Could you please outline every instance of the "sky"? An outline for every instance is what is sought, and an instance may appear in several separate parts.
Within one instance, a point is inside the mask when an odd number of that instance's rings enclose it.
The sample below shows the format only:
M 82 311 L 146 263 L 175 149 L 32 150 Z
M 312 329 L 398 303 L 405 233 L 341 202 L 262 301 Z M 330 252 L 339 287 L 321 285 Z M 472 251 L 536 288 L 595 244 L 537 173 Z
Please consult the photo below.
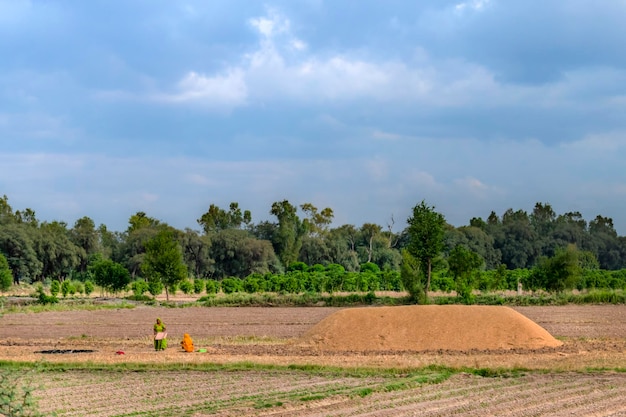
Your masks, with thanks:
M 374 223 L 401 231 L 414 206 L 424 200 L 457 228 L 476 216 L 486 219 L 493 210 L 500 217 L 507 209 L 532 211 L 536 203 L 550 204 L 557 214 L 578 211 L 589 222 L 599 215 L 612 218 L 617 234 L 626 236 L 626 0 L 541 0 L 385 0 L 180 0 L 0 0 L 0 195 L 6 195 L 13 210 L 33 209 L 40 221 L 65 221 L 69 228 L 84 215 L 114 231 L 125 231 L 130 217 L 139 211 L 177 228 L 200 229 L 197 221 L 212 203 L 227 210 L 231 201 L 251 212 L 253 222 L 276 221 L 269 213 L 273 202 L 287 200 L 295 206 L 307 203 L 334 210 L 334 225 Z

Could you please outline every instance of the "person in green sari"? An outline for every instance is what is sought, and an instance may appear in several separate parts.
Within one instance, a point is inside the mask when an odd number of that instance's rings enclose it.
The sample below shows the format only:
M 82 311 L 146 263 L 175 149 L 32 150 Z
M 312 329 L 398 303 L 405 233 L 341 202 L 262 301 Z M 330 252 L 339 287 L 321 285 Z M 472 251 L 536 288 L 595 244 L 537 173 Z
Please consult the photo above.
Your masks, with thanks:
M 167 347 L 166 331 L 166 327 L 160 318 L 157 318 L 155 323 L 153 327 L 154 333 L 154 347 L 156 351 L 163 350 Z

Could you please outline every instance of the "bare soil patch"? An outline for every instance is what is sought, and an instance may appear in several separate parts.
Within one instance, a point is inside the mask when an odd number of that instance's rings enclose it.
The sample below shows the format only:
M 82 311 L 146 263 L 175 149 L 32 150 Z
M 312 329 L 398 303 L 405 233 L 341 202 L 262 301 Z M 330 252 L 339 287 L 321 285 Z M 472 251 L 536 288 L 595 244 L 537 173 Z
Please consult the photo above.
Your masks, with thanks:
M 514 309 L 555 337 L 563 345 L 537 348 L 525 346 L 468 346 L 462 350 L 462 337 L 457 334 L 448 334 L 447 345 L 421 346 L 416 341 L 403 345 L 383 345 L 379 339 L 374 350 L 350 343 L 330 349 L 306 338 L 314 327 L 336 313 L 345 314 L 352 309 L 317 307 L 307 308 L 205 307 L 171 308 L 141 306 L 133 309 L 57 312 L 30 314 L 6 314 L 0 318 L 0 359 L 35 361 L 147 362 L 202 362 L 229 363 L 245 361 L 268 364 L 315 364 L 339 366 L 418 367 L 435 364 L 453 366 L 576 370 L 587 368 L 626 368 L 626 306 L 622 305 L 527 307 Z M 167 326 L 170 347 L 164 352 L 155 352 L 152 347 L 152 325 L 159 316 Z M 368 320 L 354 323 L 339 333 L 348 341 L 375 328 Z M 185 332 L 192 336 L 196 349 L 205 348 L 207 353 L 184 353 L 178 344 Z M 43 355 L 35 352 L 52 349 L 92 349 L 96 352 L 73 355 Z M 482 317 L 476 323 L 479 328 L 489 328 L 498 319 Z M 390 340 L 395 330 L 390 326 L 377 334 Z M 381 307 L 367 307 L 371 315 L 385 310 Z M 443 333 L 445 329 L 435 326 L 434 332 Z M 125 355 L 117 355 L 116 351 L 123 351 Z M 408 334 L 399 339 L 408 339 Z
M 302 372 L 290 369 L 213 371 L 209 372 L 182 370 L 161 372 L 148 369 L 141 372 L 78 370 L 47 372 L 36 393 L 42 412 L 54 412 L 59 416 L 237 416 L 447 416 L 452 415 L 481 416 L 490 415 L 523 417 L 540 415 L 561 416 L 571 415 L 604 416 L 626 415 L 626 373 L 610 371 L 588 373 L 589 368 L 626 369 L 626 305 L 532 307 L 514 308 L 514 312 L 523 314 L 533 324 L 518 324 L 512 311 L 486 310 L 471 324 L 465 323 L 463 331 L 488 331 L 482 327 L 520 328 L 537 325 L 559 341 L 560 346 L 509 345 L 470 345 L 450 333 L 447 346 L 419 345 L 416 340 L 404 345 L 399 341 L 412 339 L 407 333 L 391 344 L 377 343 L 364 349 L 358 334 L 374 334 L 379 339 L 392 340 L 396 330 L 426 325 L 424 317 L 411 323 L 406 312 L 396 316 L 397 324 L 381 329 L 375 318 L 339 321 L 350 323 L 350 327 L 334 329 L 350 343 L 340 346 L 335 333 L 325 333 L 315 328 L 357 309 L 323 308 L 169 308 L 141 306 L 133 309 L 9 314 L 0 317 L 0 360 L 60 362 L 178 364 L 247 362 L 286 365 L 329 365 L 343 368 L 376 367 L 397 369 L 393 375 L 382 373 L 360 376 Z M 410 377 L 409 369 L 427 365 L 499 369 L 525 368 L 559 372 L 532 372 L 509 378 L 485 378 L 460 372 L 441 383 L 433 384 Z M 166 351 L 155 352 L 152 347 L 152 325 L 158 316 L 166 323 L 171 346 Z M 207 353 L 186 353 L 177 345 L 184 332 L 191 335 L 197 348 L 207 348 Z M 95 350 L 90 352 L 53 355 L 38 353 L 43 350 Z M 441 340 L 449 325 L 440 323 L 432 337 Z M 324 334 L 327 339 L 324 346 L 309 340 L 312 334 Z M 386 308 L 370 307 L 366 314 L 385 315 Z M 331 343 L 334 349 L 322 349 Z

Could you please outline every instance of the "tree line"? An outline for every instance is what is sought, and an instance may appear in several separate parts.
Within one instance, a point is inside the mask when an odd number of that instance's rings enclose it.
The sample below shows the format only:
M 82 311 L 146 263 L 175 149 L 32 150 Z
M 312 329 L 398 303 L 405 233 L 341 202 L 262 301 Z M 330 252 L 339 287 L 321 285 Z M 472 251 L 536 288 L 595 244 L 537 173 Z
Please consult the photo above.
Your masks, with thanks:
M 332 208 L 319 209 L 309 202 L 296 206 L 286 200 L 273 203 L 269 211 L 275 220 L 253 223 L 251 211 L 242 209 L 235 201 L 226 209 L 213 204 L 197 219 L 198 229 L 179 230 L 140 211 L 131 215 L 125 231 L 112 231 L 102 224 L 97 227 L 90 217 L 79 218 L 71 227 L 61 221 L 39 221 L 33 209 L 13 210 L 6 195 L 0 201 L 0 257 L 4 259 L 14 283 L 74 279 L 84 281 L 96 274 L 132 281 L 139 279 L 161 283 L 167 292 L 168 286 L 186 278 L 222 280 L 252 276 L 283 275 L 293 271 L 294 264 L 328 267 L 338 265 L 347 273 L 360 272 L 364 265 L 375 265 L 379 271 L 392 271 L 401 276 L 404 289 L 417 294 L 427 294 L 434 283 L 440 286 L 441 276 L 453 277 L 457 291 L 476 287 L 475 273 L 544 268 L 544 274 L 550 265 L 571 257 L 581 269 L 617 271 L 626 268 L 626 237 L 618 236 L 611 219 L 600 215 L 587 223 L 577 211 L 558 215 L 548 203 L 536 203 L 532 212 L 509 209 L 499 216 L 493 211 L 486 219 L 472 218 L 467 226 L 455 227 L 447 223 L 443 215 L 423 201 L 415 206 L 411 216 L 397 225 L 392 215 L 385 226 L 369 222 L 359 226 L 347 224 L 331 228 L 334 215 Z M 535 274 L 528 282 L 542 282 Z M 4 263 L 0 258 L 0 275 Z

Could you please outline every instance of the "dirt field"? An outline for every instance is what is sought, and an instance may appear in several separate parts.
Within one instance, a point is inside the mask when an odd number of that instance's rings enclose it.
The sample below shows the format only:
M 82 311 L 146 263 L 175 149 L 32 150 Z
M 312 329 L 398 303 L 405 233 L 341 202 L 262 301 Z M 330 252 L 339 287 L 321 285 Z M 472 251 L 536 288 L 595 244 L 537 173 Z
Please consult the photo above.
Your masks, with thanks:
M 586 372 L 590 369 L 626 370 L 626 306 L 591 306 L 525 307 L 515 309 L 563 343 L 559 346 L 534 349 L 523 348 L 450 350 L 446 349 L 330 350 L 309 342 L 304 336 L 319 323 L 341 309 L 334 308 L 171 308 L 141 307 L 127 309 L 28 314 L 6 314 L 0 318 L 0 360 L 108 363 L 250 363 L 285 365 L 327 365 L 345 368 L 369 367 L 407 369 L 436 365 L 476 368 L 543 370 L 509 378 L 484 378 L 466 373 L 458 373 L 438 384 L 425 383 L 440 377 L 435 373 L 417 378 L 411 372 L 362 376 L 329 372 L 313 373 L 288 369 L 211 372 L 188 371 L 157 373 L 74 371 L 49 374 L 39 395 L 41 411 L 56 411 L 59 416 L 83 415 L 104 416 L 122 415 L 309 416 L 509 415 L 514 416 L 555 415 L 615 416 L 626 415 L 626 373 L 610 371 Z M 151 328 L 156 317 L 160 317 L 168 327 L 169 348 L 161 353 L 152 349 Z M 185 353 L 177 346 L 184 332 L 193 336 L 196 348 L 205 348 L 207 353 Z M 45 354 L 37 352 L 54 349 L 94 350 L 94 353 Z

